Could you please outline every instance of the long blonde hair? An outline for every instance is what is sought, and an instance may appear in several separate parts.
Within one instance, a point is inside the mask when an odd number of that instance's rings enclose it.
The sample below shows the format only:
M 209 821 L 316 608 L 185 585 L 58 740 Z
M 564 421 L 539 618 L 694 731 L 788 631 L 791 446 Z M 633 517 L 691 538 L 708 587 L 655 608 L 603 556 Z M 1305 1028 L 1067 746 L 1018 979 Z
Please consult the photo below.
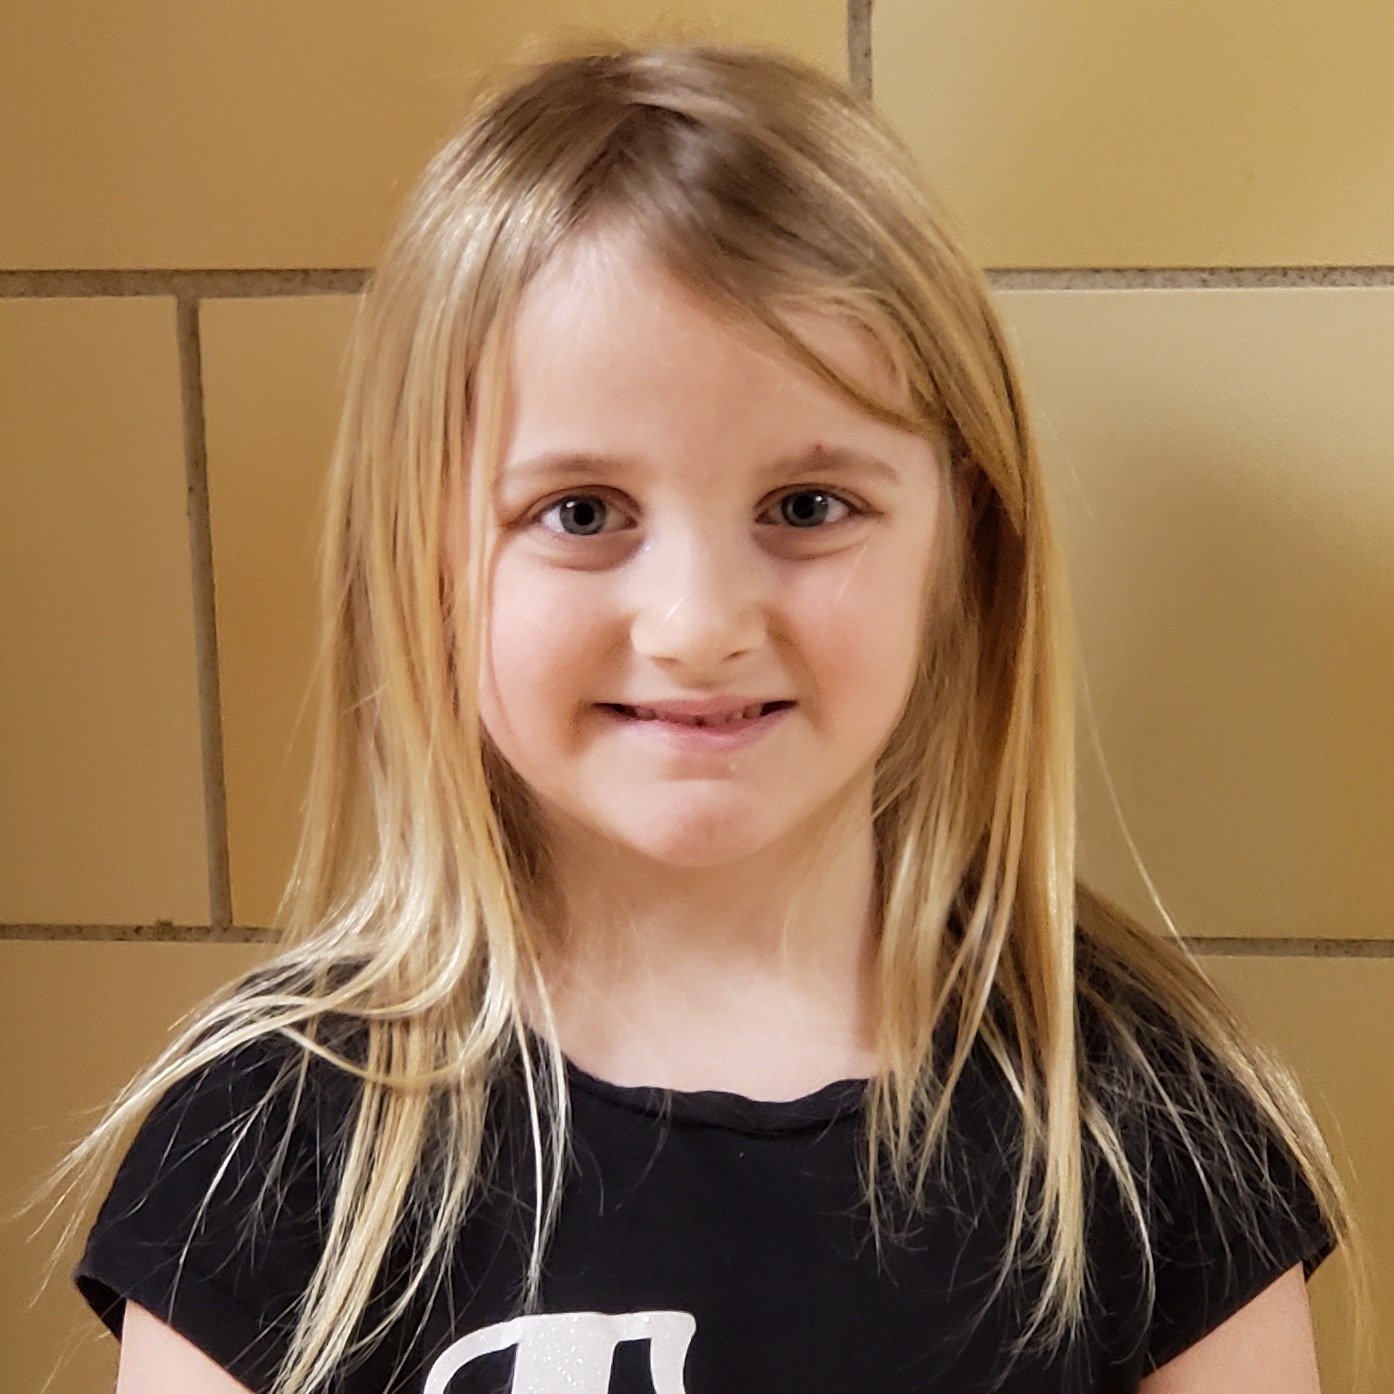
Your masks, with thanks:
M 1208 1051 L 1295 1154 L 1331 1225 L 1350 1246 L 1356 1234 L 1336 1170 L 1289 1074 L 1253 1044 L 1182 946 L 1147 933 L 1076 881 L 1071 628 L 1037 457 L 1009 351 L 981 275 L 967 261 L 904 148 L 868 105 L 828 76 L 772 51 L 735 47 L 594 45 L 500 74 L 427 168 L 360 302 L 326 501 L 320 575 L 323 634 L 315 749 L 301 844 L 284 911 L 288 931 L 273 962 L 214 999 L 68 1159 L 63 1175 L 109 1161 L 124 1132 L 172 1084 L 249 1041 L 275 1032 L 322 1056 L 362 1079 L 323 1258 L 307 1291 L 279 1389 L 309 1392 L 440 1277 L 480 1176 L 490 1081 L 519 1065 L 532 1126 L 534 1206 L 526 1302 L 536 1302 L 543 1250 L 559 1202 L 569 1124 L 564 1061 L 553 1032 L 540 1054 L 531 1044 L 522 1005 L 531 993 L 551 1020 L 541 968 L 549 890 L 547 857 L 526 788 L 489 740 L 477 708 L 490 472 L 497 467 L 508 338 L 524 288 L 562 244 L 601 224 L 621 227 L 719 310 L 767 335 L 863 410 L 939 444 L 957 501 L 946 601 L 926 635 L 914 689 L 873 773 L 879 904 L 880 1071 L 868 1085 L 865 1183 L 878 1243 L 891 1193 L 919 1205 L 943 1145 L 952 1094 L 975 1042 L 986 1047 L 1017 1107 L 1023 1149 L 1002 1279 L 1034 1263 L 1044 1279 L 1018 1348 L 1065 1342 L 1085 1315 L 1087 1156 L 1098 1151 L 1142 1233 L 1148 1211 L 1122 1142 L 1115 1098 L 1084 1057 L 1080 1012 L 1091 1010 L 1154 1099 L 1182 1130 Z M 893 363 L 911 409 L 874 400 L 794 337 L 781 311 L 794 306 L 832 311 L 871 333 Z M 374 1332 L 361 1327 L 390 1240 L 424 1175 L 432 1185 L 433 1214 L 412 1279 Z M 1183 1028 L 1189 1077 L 1169 1076 L 1155 1066 L 1158 1018 Z M 346 1054 L 320 1029 L 332 1013 L 361 1027 L 363 1049 Z M 468 546 L 455 576 L 445 532 L 460 517 Z M 939 1024 L 954 1023 L 952 1057 L 939 1069 L 933 1045 Z

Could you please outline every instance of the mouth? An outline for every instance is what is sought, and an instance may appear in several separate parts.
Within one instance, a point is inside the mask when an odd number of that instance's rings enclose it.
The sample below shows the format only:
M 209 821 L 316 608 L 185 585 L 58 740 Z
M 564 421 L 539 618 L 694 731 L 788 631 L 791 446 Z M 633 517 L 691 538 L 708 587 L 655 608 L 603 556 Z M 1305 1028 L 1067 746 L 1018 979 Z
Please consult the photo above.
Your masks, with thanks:
M 653 722 L 668 726 L 690 727 L 695 729 L 716 728 L 742 728 L 759 719 L 793 707 L 795 702 L 787 700 L 777 700 L 753 705 L 721 715 L 683 716 L 649 708 L 610 703 L 597 704 L 602 708 L 639 722 Z

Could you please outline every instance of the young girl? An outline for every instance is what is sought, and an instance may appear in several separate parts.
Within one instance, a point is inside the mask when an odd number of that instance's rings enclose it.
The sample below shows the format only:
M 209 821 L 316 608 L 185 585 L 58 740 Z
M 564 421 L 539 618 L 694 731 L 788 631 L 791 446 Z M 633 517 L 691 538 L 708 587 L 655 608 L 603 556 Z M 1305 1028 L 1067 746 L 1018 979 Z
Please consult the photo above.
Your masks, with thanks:
M 549 60 L 496 84 L 431 164 L 363 298 L 332 475 L 322 572 L 326 656 L 312 786 L 284 948 L 206 1009 L 73 1157 L 96 1164 L 140 1118 L 75 1275 L 83 1295 L 122 1342 L 119 1394 L 507 1391 L 517 1394 L 967 1394 L 1314 1394 L 1318 1383 L 1304 1281 L 1352 1226 L 1329 1156 L 1288 1075 L 1252 1044 L 1184 950 L 1141 930 L 1075 880 L 1070 633 L 1039 467 L 1009 355 L 984 283 L 951 238 L 905 151 L 867 106 L 824 75 L 767 51 L 614 46 Z

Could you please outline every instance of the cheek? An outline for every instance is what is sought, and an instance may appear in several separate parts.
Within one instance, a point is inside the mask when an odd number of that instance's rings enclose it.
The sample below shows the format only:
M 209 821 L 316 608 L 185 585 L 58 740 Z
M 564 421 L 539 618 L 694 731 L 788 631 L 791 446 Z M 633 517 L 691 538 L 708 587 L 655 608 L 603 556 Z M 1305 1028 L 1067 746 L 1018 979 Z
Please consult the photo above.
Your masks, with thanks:
M 583 687 L 601 644 L 587 618 L 594 608 L 576 604 L 574 579 L 550 577 L 537 569 L 513 564 L 504 556 L 496 568 L 491 593 L 480 697 L 486 724 L 502 747 L 513 729 L 513 740 L 537 739 L 543 728 L 571 715 L 586 693 Z
M 840 577 L 830 577 L 807 597 L 802 609 L 805 651 L 815 655 L 826 688 L 857 704 L 860 715 L 877 722 L 893 720 L 910 689 L 922 640 L 924 575 L 922 563 L 909 564 L 903 555 L 876 557 L 869 553 Z

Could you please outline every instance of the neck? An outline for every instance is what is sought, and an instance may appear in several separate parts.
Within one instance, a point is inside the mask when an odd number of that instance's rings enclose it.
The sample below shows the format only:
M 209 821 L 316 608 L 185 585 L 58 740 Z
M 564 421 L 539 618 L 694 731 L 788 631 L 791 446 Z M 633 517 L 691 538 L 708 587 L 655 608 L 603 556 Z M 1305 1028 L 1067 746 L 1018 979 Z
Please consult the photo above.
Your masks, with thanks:
M 548 937 L 544 970 L 562 1048 L 585 1069 L 616 1082 L 736 1089 L 769 1097 L 793 1097 L 832 1078 L 861 1077 L 874 1071 L 876 942 L 875 861 L 870 811 L 860 817 L 840 816 L 810 839 L 807 831 L 733 863 L 699 868 L 659 866 L 622 848 L 571 839 L 557 846 L 554 862 L 562 921 Z

